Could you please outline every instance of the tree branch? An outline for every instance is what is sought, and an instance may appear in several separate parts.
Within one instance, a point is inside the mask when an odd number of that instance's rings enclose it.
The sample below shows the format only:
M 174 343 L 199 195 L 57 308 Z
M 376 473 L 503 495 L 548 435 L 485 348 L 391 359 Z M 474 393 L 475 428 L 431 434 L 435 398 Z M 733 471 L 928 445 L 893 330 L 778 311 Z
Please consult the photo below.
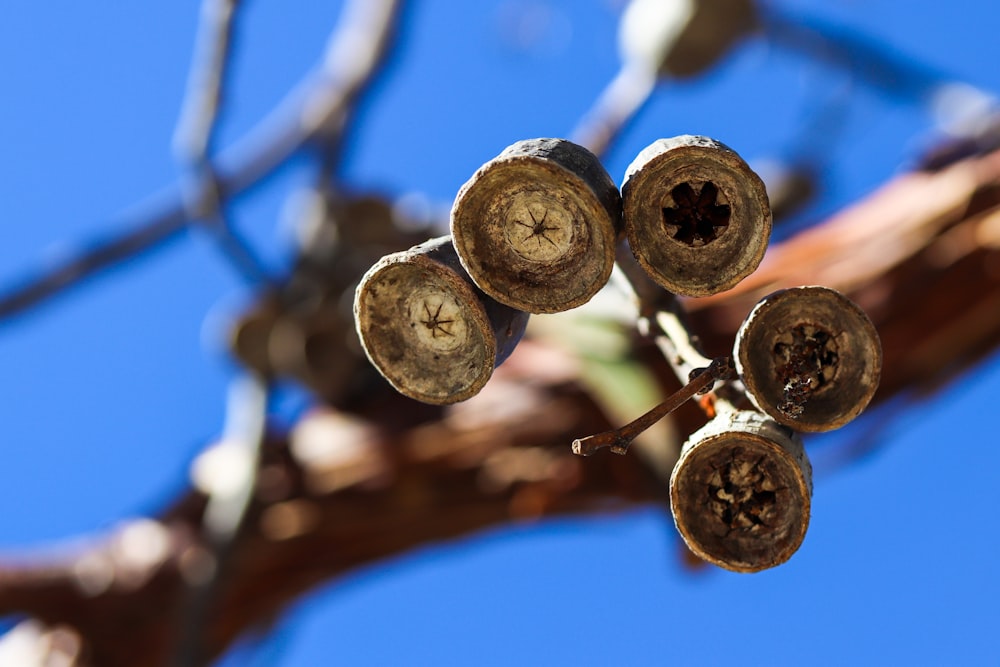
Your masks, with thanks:
M 171 663 L 180 667 L 205 663 L 215 650 L 206 644 L 204 630 L 211 608 L 231 573 L 233 560 L 240 533 L 248 529 L 247 522 L 254 492 L 257 487 L 265 430 L 269 392 L 266 383 L 257 377 L 235 379 L 230 391 L 226 429 L 222 442 L 213 445 L 199 457 L 204 463 L 196 476 L 200 492 L 206 495 L 207 499 L 200 525 L 192 525 L 204 545 L 204 577 L 186 577 L 187 590 L 183 591 L 178 618 L 178 640 L 173 650 Z
M 766 6 L 760 17 L 765 36 L 776 45 L 798 52 L 814 59 L 847 70 L 851 75 L 885 93 L 911 103 L 934 106 L 937 97 L 948 89 L 957 90 L 960 86 L 965 92 L 967 101 L 995 105 L 996 101 L 992 95 L 969 84 L 948 77 L 930 67 L 888 50 L 877 42 L 848 29 L 819 20 L 799 15 L 792 16 L 774 6 Z
M 192 222 L 200 222 L 229 260 L 251 284 L 268 283 L 268 273 L 252 249 L 234 230 L 219 189 L 217 175 L 210 156 L 216 137 L 231 54 L 232 33 L 240 0 L 203 0 L 196 50 L 192 63 L 187 93 L 174 137 L 174 146 L 178 160 L 185 171 L 183 182 L 187 215 Z
M 216 163 L 218 194 L 223 199 L 234 197 L 262 180 L 299 150 L 323 134 L 345 130 L 351 109 L 384 62 L 400 12 L 401 0 L 355 0 L 347 6 L 345 13 L 329 43 L 322 67 L 297 86 L 274 111 L 231 148 L 221 153 Z M 81 252 L 58 265 L 21 281 L 0 296 L 0 321 L 14 316 L 103 270 L 148 251 L 177 235 L 191 220 L 181 186 L 174 185 L 139 204 L 139 213 L 126 223 L 126 230 L 117 236 L 85 245 Z

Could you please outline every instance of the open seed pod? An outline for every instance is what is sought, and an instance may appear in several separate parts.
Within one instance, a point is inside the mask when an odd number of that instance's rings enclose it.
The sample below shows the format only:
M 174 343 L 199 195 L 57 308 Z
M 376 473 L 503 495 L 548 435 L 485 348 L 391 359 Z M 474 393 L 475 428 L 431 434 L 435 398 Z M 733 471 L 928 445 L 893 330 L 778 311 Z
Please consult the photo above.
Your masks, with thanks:
M 596 157 L 583 147 L 561 139 L 535 139 L 517 142 L 480 168 L 460 189 L 451 212 L 451 231 L 461 261 L 476 284 L 493 298 L 512 307 L 534 313 L 560 312 L 584 304 L 608 281 L 614 262 L 615 245 L 621 226 L 621 201 L 619 191 Z
M 659 284 L 673 293 L 688 296 L 706 296 L 729 289 L 755 270 L 762 259 L 770 237 L 772 220 L 764 183 L 736 153 L 724 145 L 707 137 L 685 135 L 656 141 L 641 152 L 627 169 L 622 189 L 625 230 L 633 253 L 644 270 Z
M 801 431 L 818 432 L 839 428 L 859 415 L 868 404 L 877 388 L 880 378 L 882 354 L 879 336 L 871 321 L 859 307 L 836 290 L 819 285 L 781 290 L 762 299 L 749 314 L 738 332 L 734 353 L 737 370 L 753 403 L 777 421 Z
M 753 0 L 632 0 L 627 7 L 620 22 L 618 38 L 620 50 L 626 61 L 641 63 L 661 76 L 688 77 L 700 74 L 715 64 L 757 25 L 757 13 Z
M 812 486 L 811 467 L 799 437 L 761 414 L 753 411 L 722 413 L 692 435 L 684 445 L 670 479 L 670 504 L 676 527 L 691 550 L 701 558 L 723 568 L 739 572 L 755 572 L 776 566 L 788 560 L 803 542 L 809 523 Z
M 356 327 L 368 358 L 386 379 L 402 394 L 427 403 L 448 404 L 469 398 L 482 389 L 496 367 L 511 353 L 523 334 L 528 318 L 527 314 L 496 302 L 478 289 L 462 268 L 449 237 L 442 237 L 382 258 L 364 275 L 355 293 L 354 312 Z

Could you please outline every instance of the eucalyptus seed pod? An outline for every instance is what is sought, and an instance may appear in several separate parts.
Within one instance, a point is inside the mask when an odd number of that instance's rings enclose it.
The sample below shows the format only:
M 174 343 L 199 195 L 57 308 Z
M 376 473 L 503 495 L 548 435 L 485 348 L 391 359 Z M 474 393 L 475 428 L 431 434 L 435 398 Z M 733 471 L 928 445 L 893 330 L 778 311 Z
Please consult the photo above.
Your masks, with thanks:
M 584 304 L 608 281 L 614 262 L 615 245 L 621 228 L 621 201 L 619 191 L 595 155 L 586 149 L 563 139 L 536 139 L 517 142 L 480 168 L 460 189 L 451 212 L 451 229 L 456 249 L 470 276 L 483 291 L 502 303 L 527 312 L 548 313 L 563 311 Z
M 237 320 L 229 334 L 229 347 L 237 359 L 245 366 L 265 376 L 271 376 L 275 371 L 269 352 L 270 339 L 275 324 L 281 316 L 281 308 L 276 299 L 265 297 L 254 309 L 246 313 Z
M 816 432 L 836 429 L 851 421 L 867 406 L 878 386 L 881 372 L 882 354 L 879 336 L 874 326 L 862 309 L 836 290 L 819 285 L 782 290 L 765 297 L 753 308 L 738 332 L 734 352 L 736 367 L 752 402 L 777 421 L 800 431 Z
M 689 548 L 702 559 L 729 570 L 740 572 L 755 572 L 779 565 L 789 559 L 802 543 L 809 524 L 812 487 L 812 470 L 800 437 L 754 410 L 722 413 L 692 435 L 684 445 L 670 479 L 670 504 L 676 527 Z
M 685 135 L 658 140 L 643 150 L 627 168 L 622 189 L 625 230 L 633 253 L 641 266 L 657 283 L 673 293 L 688 296 L 708 296 L 731 288 L 755 270 L 762 259 L 770 237 L 772 220 L 764 183 L 736 153 L 726 146 L 708 137 Z
M 269 355 L 273 365 L 282 375 L 294 377 L 326 401 L 336 403 L 348 393 L 364 363 L 360 352 L 351 340 L 354 335 L 351 314 L 337 307 L 338 303 L 322 300 L 309 307 L 287 314 L 275 323 L 270 338 Z
M 478 289 L 461 266 L 449 237 L 442 237 L 384 257 L 364 275 L 355 293 L 354 310 L 355 323 L 365 352 L 375 367 L 400 393 L 426 403 L 449 404 L 469 398 L 482 389 L 496 367 L 511 353 L 523 334 L 528 314 L 496 302 Z
M 718 62 L 735 44 L 754 30 L 759 22 L 753 0 L 632 0 L 627 7 L 620 22 L 618 35 L 619 49 L 627 62 L 637 62 L 654 71 L 660 76 L 689 77 L 700 74 Z

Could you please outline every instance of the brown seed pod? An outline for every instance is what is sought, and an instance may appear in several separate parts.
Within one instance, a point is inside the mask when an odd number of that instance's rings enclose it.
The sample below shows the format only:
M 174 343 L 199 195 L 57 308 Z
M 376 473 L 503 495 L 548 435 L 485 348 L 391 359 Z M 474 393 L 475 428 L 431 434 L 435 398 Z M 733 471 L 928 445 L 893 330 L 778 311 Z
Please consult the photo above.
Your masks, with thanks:
M 527 312 L 548 313 L 563 311 L 584 304 L 608 281 L 614 262 L 615 245 L 621 226 L 621 201 L 619 191 L 596 157 L 585 148 L 561 139 L 536 139 L 517 142 L 480 168 L 460 189 L 451 212 L 451 229 L 456 248 L 470 276 L 483 291 L 502 303 Z
M 618 34 L 619 48 L 627 61 L 640 62 L 663 77 L 671 76 L 680 78 L 698 75 L 714 65 L 739 41 L 755 29 L 758 23 L 755 3 L 751 0 L 632 0 L 622 17 Z
M 313 304 L 311 308 L 301 308 L 296 312 L 288 313 L 275 323 L 270 338 L 269 355 L 275 369 L 283 375 L 294 377 L 309 387 L 317 394 L 326 400 L 335 402 L 341 399 L 349 389 L 363 361 L 349 340 L 353 335 L 353 323 L 350 315 L 337 308 L 337 304 L 324 300 Z
M 880 379 L 882 355 L 879 337 L 870 319 L 857 305 L 835 290 L 820 286 L 807 286 L 778 291 L 762 299 L 749 314 L 738 332 L 734 352 L 737 370 L 753 403 L 777 421 L 798 430 L 812 432 L 833 430 L 849 422 L 864 410 L 877 388 Z
M 525 330 L 528 314 L 495 302 L 477 288 L 462 268 L 449 237 L 443 237 L 382 258 L 365 274 L 356 290 L 354 308 L 356 327 L 367 356 L 384 377 L 402 394 L 427 403 L 448 404 L 469 398 L 482 389 L 496 366 L 511 353 Z
M 270 338 L 275 324 L 281 316 L 281 309 L 276 299 L 266 298 L 253 309 L 240 317 L 230 332 L 229 346 L 236 358 L 245 366 L 265 376 L 271 376 L 275 371 L 268 352 Z
M 779 565 L 789 559 L 802 543 L 809 524 L 812 487 L 811 468 L 800 438 L 754 410 L 722 413 L 692 435 L 684 445 L 670 479 L 670 502 L 675 525 L 689 548 L 700 557 L 723 568 L 739 572 L 755 572 Z
M 657 283 L 674 293 L 689 296 L 707 296 L 731 288 L 756 269 L 764 255 L 770 236 L 772 220 L 765 187 L 762 181 L 736 153 L 724 145 L 707 137 L 685 135 L 656 141 L 641 152 L 627 169 L 622 189 L 625 230 L 633 253 L 642 267 Z

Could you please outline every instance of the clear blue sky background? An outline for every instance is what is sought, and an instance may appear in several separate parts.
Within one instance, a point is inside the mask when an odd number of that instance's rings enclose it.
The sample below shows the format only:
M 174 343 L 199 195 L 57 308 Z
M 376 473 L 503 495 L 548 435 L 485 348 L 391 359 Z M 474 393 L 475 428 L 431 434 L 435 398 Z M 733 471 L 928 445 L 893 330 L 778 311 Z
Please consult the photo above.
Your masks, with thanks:
M 856 428 L 810 443 L 818 469 L 810 530 L 802 549 L 783 567 L 748 577 L 712 570 L 694 576 L 677 565 L 677 541 L 668 512 L 658 509 L 502 531 L 408 556 L 317 592 L 295 609 L 255 659 L 268 665 L 418 665 L 891 664 L 998 664 L 995 635 L 1000 624 L 1000 541 L 993 526 L 1000 455 L 996 432 L 985 424 L 1000 390 L 1000 367 L 993 362 L 947 392 L 896 419 L 875 455 L 842 470 L 822 464 L 841 439 L 858 435 Z M 106 529 L 124 518 L 156 510 L 183 486 L 190 457 L 222 428 L 225 386 L 233 370 L 209 321 L 245 298 L 236 276 L 204 239 L 188 236 L 13 321 L 0 324 L 0 453 L 0 548 L 40 545 Z M 0 17 L 0 284 L 8 284 L 68 252 L 76 242 L 119 228 L 128 206 L 178 178 L 169 145 L 185 86 L 199 6 L 197 0 L 151 3 L 7 2 Z M 346 171 L 350 185 L 363 190 L 424 193 L 445 205 L 479 165 L 519 138 L 567 135 L 617 66 L 613 1 L 427 0 L 412 3 L 395 62 L 365 108 L 364 123 L 350 147 Z M 704 79 L 663 88 L 605 160 L 618 182 L 632 156 L 657 137 L 688 133 L 714 135 L 751 160 L 774 156 L 794 144 L 798 126 L 845 78 L 799 58 L 751 43 Z M 889 48 L 1000 93 L 1000 10 L 992 0 L 782 0 L 781 6 L 834 20 L 877 38 Z M 264 115 L 318 58 L 342 3 L 316 0 L 248 1 L 239 31 L 231 102 L 222 131 L 225 146 Z M 917 155 L 932 126 L 927 113 L 858 86 L 841 135 L 833 145 L 817 217 L 874 188 Z M 234 205 L 234 217 L 275 268 L 287 261 L 291 238 L 279 223 L 289 191 L 309 177 L 306 163 L 297 162 Z M 519 44 L 506 28 L 532 12 L 542 18 L 535 38 Z

